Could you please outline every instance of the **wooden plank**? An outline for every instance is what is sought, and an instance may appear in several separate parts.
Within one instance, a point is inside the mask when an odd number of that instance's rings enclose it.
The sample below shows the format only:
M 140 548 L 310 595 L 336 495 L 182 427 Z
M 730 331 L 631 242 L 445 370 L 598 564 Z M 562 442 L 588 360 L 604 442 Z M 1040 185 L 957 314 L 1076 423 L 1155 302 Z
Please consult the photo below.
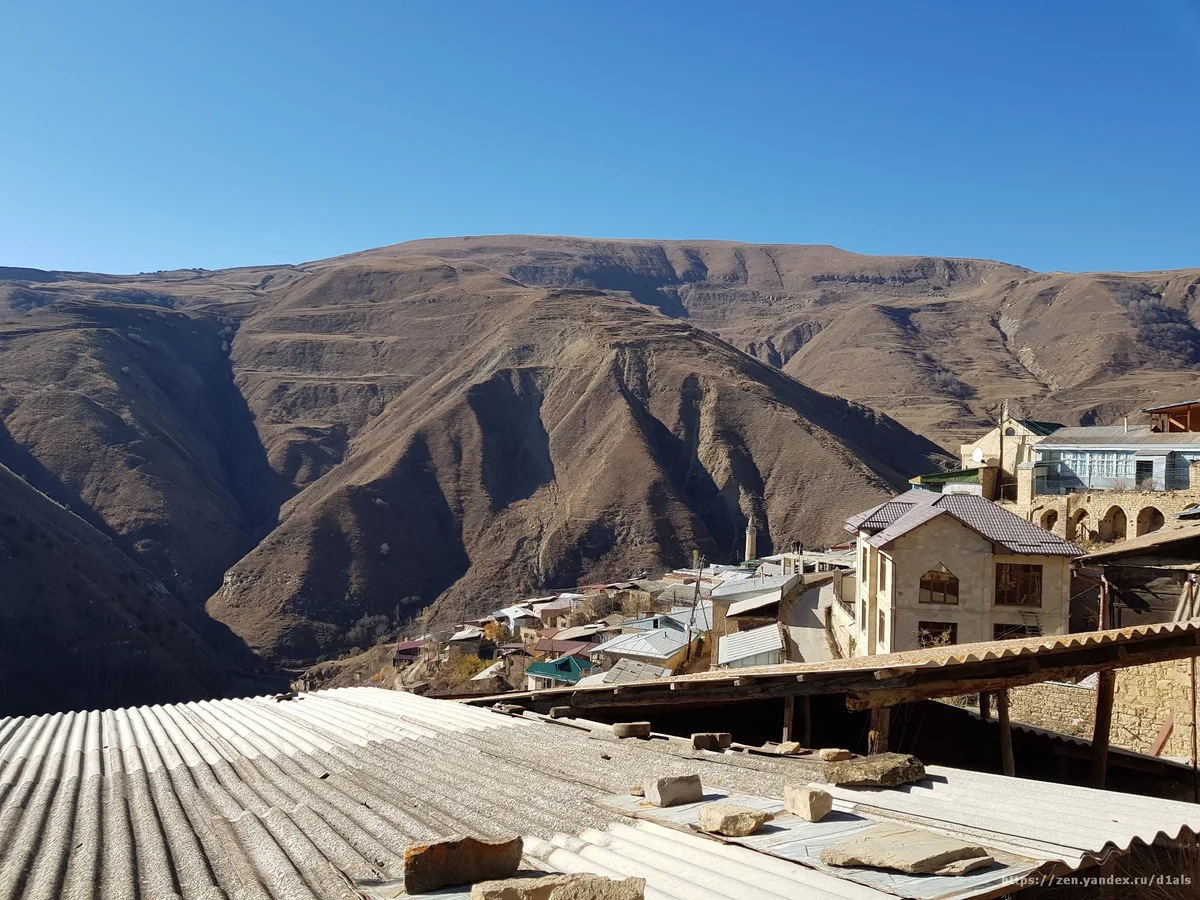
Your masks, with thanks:
M 795 697 L 789 696 L 784 699 L 784 713 L 782 733 L 782 742 L 788 742 L 792 740 L 792 735 L 794 716 L 794 711 Z
M 1110 671 L 1100 673 L 1097 684 L 1095 722 L 1092 741 L 1091 787 L 1103 789 L 1105 785 L 1115 683 L 1115 675 Z
M 1175 634 L 1151 635 L 1122 644 L 1113 643 L 1057 648 L 1037 657 L 1026 655 L 915 668 L 911 673 L 879 682 L 871 669 L 816 670 L 802 673 L 772 673 L 767 676 L 742 676 L 743 684 L 735 688 L 729 679 L 623 685 L 619 695 L 611 689 L 559 690 L 501 695 L 467 702 L 518 702 L 540 711 L 566 703 L 577 709 L 653 708 L 657 706 L 709 706 L 814 694 L 847 694 L 850 709 L 863 709 L 918 700 L 975 693 L 1052 680 L 1084 677 L 1093 673 L 1133 665 L 1196 657 L 1200 633 L 1190 630 Z
M 1156 735 L 1149 751 L 1149 755 L 1157 757 L 1161 755 L 1163 749 L 1173 730 L 1174 722 L 1174 715 L 1172 711 L 1168 711 L 1168 716 L 1159 730 Z
M 1015 776 L 1015 764 L 1013 754 L 1011 729 L 1009 711 L 1009 696 L 1007 690 L 996 692 L 998 727 L 999 725 L 1002 768 L 1002 774 L 1010 777 Z
M 978 705 L 980 718 L 984 721 L 990 720 L 990 693 L 982 691 L 978 693 Z
M 879 707 L 871 709 L 870 724 L 870 729 L 868 737 L 868 754 L 888 753 L 889 748 L 891 707 Z

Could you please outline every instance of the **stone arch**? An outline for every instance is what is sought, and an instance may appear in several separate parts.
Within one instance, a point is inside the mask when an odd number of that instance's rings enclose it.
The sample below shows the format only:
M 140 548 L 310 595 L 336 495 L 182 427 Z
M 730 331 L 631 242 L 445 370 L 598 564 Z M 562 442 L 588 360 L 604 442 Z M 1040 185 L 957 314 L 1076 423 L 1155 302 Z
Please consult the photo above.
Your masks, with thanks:
M 1097 530 L 1099 541 L 1106 542 L 1126 539 L 1128 527 L 1128 518 L 1124 510 L 1120 506 L 1112 505 L 1099 522 Z
M 1149 506 L 1144 508 L 1139 511 L 1136 519 L 1136 535 L 1148 534 L 1156 531 L 1162 528 L 1165 523 L 1165 518 L 1162 512 L 1155 507 Z
M 1040 526 L 1047 531 L 1052 531 L 1057 523 L 1059 518 L 1057 510 L 1051 509 L 1043 513 L 1040 520 Z
M 1071 513 L 1067 523 L 1067 532 L 1066 536 L 1068 540 L 1073 540 L 1086 539 L 1090 537 L 1089 518 L 1089 511 L 1085 508 L 1078 508 Z

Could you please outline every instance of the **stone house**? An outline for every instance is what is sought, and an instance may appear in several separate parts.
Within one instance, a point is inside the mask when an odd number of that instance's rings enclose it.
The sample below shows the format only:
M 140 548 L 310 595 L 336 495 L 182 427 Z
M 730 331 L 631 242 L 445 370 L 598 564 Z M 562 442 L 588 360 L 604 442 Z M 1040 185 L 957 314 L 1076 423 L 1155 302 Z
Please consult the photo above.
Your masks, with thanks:
M 1044 437 L 1032 446 L 1033 457 L 1017 465 L 1015 496 L 1006 496 L 1006 505 L 1017 514 L 1069 540 L 1106 543 L 1156 532 L 1175 514 L 1200 501 L 1200 400 L 1143 409 L 1147 417 L 1143 423 L 1061 428 Z
M 1040 634 L 1056 635 L 1068 633 L 1072 560 L 1084 550 L 979 496 L 913 490 L 847 520 L 846 529 L 856 535 L 858 566 L 853 629 L 849 642 L 858 656 L 950 643 L 969 643 Z
M 989 483 L 984 485 L 983 496 L 995 500 L 1002 499 L 1004 491 L 1012 492 L 1018 465 L 1035 460 L 1034 448 L 1045 438 L 1063 428 L 1063 424 L 1004 416 L 1000 424 L 973 442 L 960 445 L 959 452 L 962 469 L 967 472 L 977 472 L 982 469 L 991 469 L 996 477 L 987 479 Z

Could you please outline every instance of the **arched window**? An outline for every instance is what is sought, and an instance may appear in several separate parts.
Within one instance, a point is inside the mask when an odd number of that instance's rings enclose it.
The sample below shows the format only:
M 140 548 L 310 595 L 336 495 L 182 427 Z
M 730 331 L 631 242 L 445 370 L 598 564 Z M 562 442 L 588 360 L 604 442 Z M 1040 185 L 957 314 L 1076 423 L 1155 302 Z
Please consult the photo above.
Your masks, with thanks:
M 958 604 L 959 600 L 959 579 L 943 565 L 939 563 L 938 567 L 927 572 L 920 579 L 919 603 Z
M 1048 531 L 1052 531 L 1056 524 L 1058 519 L 1058 512 L 1052 509 L 1044 513 L 1041 519 L 1041 527 Z

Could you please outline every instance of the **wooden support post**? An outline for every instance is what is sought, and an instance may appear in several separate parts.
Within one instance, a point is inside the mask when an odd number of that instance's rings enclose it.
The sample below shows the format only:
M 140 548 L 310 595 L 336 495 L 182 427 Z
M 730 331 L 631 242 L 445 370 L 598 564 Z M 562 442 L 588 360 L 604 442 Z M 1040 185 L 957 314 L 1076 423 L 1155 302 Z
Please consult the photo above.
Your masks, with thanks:
M 978 697 L 979 717 L 984 721 L 990 721 L 990 697 L 988 692 L 979 692 Z
M 1009 713 L 1009 699 L 1007 690 L 1003 690 L 996 693 L 1002 767 L 1002 773 L 1010 777 L 1015 775 L 1015 766 L 1013 754 Z
M 1095 722 L 1092 741 L 1091 786 L 1095 788 L 1104 788 L 1105 784 L 1115 684 L 1115 674 L 1109 670 L 1099 672 L 1096 699 Z
M 782 732 L 782 741 L 787 742 L 792 740 L 792 736 L 794 713 L 794 705 L 795 697 L 790 695 L 784 699 L 784 716 Z
M 892 708 L 887 706 L 871 708 L 870 721 L 870 729 L 868 739 L 868 754 L 886 753 L 889 749 L 889 736 L 891 712 Z
M 801 695 L 801 702 L 802 729 L 802 743 L 805 748 L 813 748 L 813 737 L 811 699 L 810 695 Z

